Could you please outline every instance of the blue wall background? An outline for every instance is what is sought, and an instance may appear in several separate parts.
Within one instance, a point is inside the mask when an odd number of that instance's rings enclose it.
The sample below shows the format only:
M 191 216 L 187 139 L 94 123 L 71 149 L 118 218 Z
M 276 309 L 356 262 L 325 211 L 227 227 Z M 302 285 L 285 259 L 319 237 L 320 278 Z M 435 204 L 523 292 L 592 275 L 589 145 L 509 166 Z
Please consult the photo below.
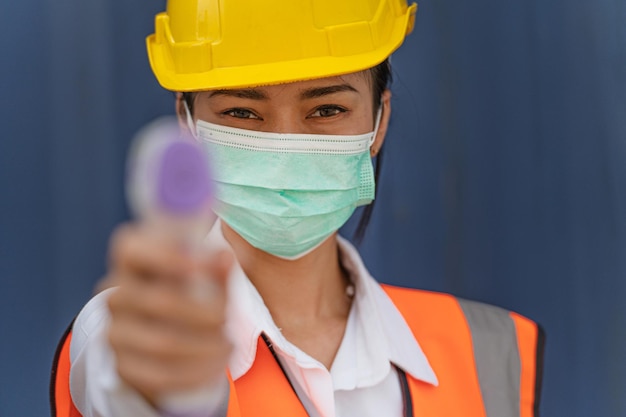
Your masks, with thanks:
M 542 323 L 548 334 L 542 410 L 545 416 L 626 416 L 626 207 L 626 2 L 619 0 L 532 0 L 521 2 L 494 0 L 421 0 L 415 31 L 395 56 L 394 112 L 375 214 L 361 249 L 369 267 L 381 281 L 448 292 L 514 309 Z M 128 142 L 136 130 L 153 117 L 173 112 L 172 94 L 161 90 L 150 73 L 144 51 L 144 36 L 151 32 L 153 15 L 164 8 L 164 0 L 60 0 L 21 0 L 0 2 L 0 135 L 0 417 L 47 415 L 47 382 L 55 344 L 63 329 L 89 297 L 94 284 L 105 270 L 107 239 L 114 226 L 128 217 L 123 197 L 123 165 Z

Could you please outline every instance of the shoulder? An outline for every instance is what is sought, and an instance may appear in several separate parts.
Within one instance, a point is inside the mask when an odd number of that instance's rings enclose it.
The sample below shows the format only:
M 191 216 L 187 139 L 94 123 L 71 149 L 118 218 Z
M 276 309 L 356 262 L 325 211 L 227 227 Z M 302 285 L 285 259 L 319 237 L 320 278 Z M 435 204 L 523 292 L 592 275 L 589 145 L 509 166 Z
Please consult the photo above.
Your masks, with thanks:
M 543 331 L 535 322 L 519 314 L 500 307 L 480 302 L 460 298 L 449 294 L 394 286 L 383 284 L 382 287 L 415 333 L 450 333 L 455 329 L 464 333 L 468 331 L 476 338 L 481 338 L 488 335 L 499 334 L 503 335 L 510 334 L 516 335 L 520 338 L 530 337 L 534 339 Z
M 396 306 L 405 317 L 418 315 L 419 316 L 427 315 L 432 316 L 433 314 L 457 311 L 459 307 L 457 298 L 449 294 L 410 288 L 399 287 L 386 284 L 381 284 L 381 286 Z
M 409 312 L 424 312 L 429 313 L 440 312 L 443 310 L 454 310 L 462 312 L 465 316 L 477 316 L 477 318 L 484 318 L 504 316 L 509 316 L 513 315 L 521 319 L 528 320 L 524 317 L 514 312 L 494 305 L 462 298 L 450 294 L 438 292 L 401 287 L 385 284 L 380 284 L 383 289 L 399 309 Z
M 91 337 L 95 334 L 101 332 L 109 321 L 109 312 L 107 304 L 108 298 L 115 289 L 111 288 L 101 292 L 96 295 L 85 305 L 76 318 L 72 327 L 72 336 L 70 352 L 71 358 L 74 359 L 83 348 Z

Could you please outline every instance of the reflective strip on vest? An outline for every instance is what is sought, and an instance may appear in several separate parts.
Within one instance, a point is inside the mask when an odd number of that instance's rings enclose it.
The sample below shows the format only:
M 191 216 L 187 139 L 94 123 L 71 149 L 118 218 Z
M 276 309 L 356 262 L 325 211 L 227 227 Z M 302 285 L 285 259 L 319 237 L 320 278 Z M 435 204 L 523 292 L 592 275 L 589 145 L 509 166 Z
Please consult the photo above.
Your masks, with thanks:
M 457 300 L 466 317 L 471 333 L 474 350 L 474 355 L 479 382 L 487 417 L 520 417 L 520 390 L 521 374 L 520 355 L 517 342 L 517 337 L 515 324 L 508 311 L 497 307 L 462 299 Z

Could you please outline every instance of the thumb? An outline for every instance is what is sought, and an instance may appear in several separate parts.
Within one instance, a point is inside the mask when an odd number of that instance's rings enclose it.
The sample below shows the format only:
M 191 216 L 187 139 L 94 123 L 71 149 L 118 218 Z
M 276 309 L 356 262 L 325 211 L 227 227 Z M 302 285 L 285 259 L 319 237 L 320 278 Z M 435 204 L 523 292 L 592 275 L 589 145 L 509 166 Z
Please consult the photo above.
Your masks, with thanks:
M 220 251 L 213 253 L 204 268 L 209 277 L 218 285 L 225 288 L 234 262 L 234 255 L 229 250 L 220 250 Z
M 192 281 L 191 292 L 192 297 L 200 301 L 225 302 L 226 296 L 228 278 L 234 262 L 234 257 L 232 253 L 226 250 L 221 250 L 210 255 L 198 265 L 198 269 Z

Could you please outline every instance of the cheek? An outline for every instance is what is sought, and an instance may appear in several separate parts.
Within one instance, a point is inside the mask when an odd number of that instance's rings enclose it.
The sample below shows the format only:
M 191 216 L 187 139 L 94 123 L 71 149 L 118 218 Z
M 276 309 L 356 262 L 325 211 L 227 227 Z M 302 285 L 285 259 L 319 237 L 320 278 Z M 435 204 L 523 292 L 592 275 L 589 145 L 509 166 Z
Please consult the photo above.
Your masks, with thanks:
M 358 121 L 359 131 L 357 134 L 362 134 L 374 131 L 374 126 L 375 122 L 372 114 L 371 105 L 367 109 L 359 113 L 358 117 Z
M 370 132 L 374 130 L 375 118 L 372 103 L 368 96 L 363 96 L 364 98 L 355 106 L 350 118 L 350 122 L 353 133 L 351 134 L 362 134 Z
M 312 133 L 330 135 L 360 135 L 373 131 L 373 125 L 371 113 L 361 108 L 359 109 L 351 109 L 337 117 L 331 117 L 325 118 L 319 117 L 311 119 L 305 119 L 306 125 L 306 130 Z

